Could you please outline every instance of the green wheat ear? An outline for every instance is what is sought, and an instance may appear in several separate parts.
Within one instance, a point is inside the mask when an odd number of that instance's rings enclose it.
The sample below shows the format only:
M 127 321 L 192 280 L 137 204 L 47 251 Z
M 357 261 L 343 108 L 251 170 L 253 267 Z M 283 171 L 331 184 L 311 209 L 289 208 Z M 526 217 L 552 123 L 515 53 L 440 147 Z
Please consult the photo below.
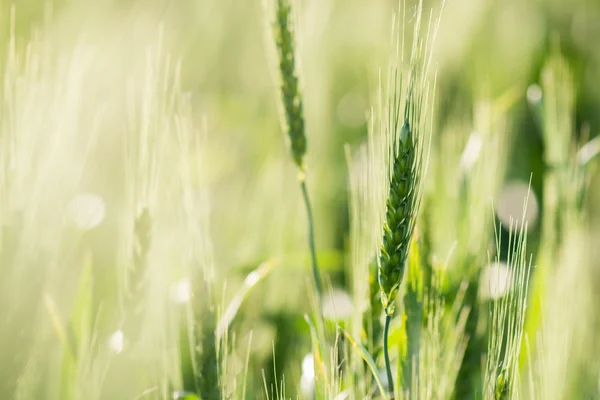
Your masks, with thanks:
M 422 0 L 416 10 L 412 48 L 408 65 L 403 65 L 404 55 L 404 31 L 400 36 L 400 41 L 396 42 L 396 58 L 391 59 L 386 99 L 382 105 L 380 85 L 380 108 L 378 126 L 381 132 L 384 180 L 385 217 L 381 214 L 380 218 L 383 222 L 381 243 L 379 250 L 378 282 L 381 292 L 381 301 L 386 314 L 383 336 L 383 349 L 389 393 L 393 399 L 396 394 L 391 366 L 388 341 L 390 324 L 394 313 L 394 304 L 402 283 L 423 191 L 421 176 L 424 169 L 424 143 L 430 141 L 432 122 L 426 120 L 432 117 L 429 94 L 433 95 L 435 84 L 428 81 L 428 72 L 431 61 L 431 46 L 435 38 L 439 23 L 439 19 L 432 26 L 430 21 L 425 39 L 421 35 Z M 403 85 L 404 67 L 409 67 L 405 86 Z M 397 26 L 395 21 L 392 38 L 396 36 Z M 414 355 L 417 347 L 413 351 Z
M 381 300 L 387 314 L 392 315 L 394 311 L 393 303 L 397 296 L 399 288 L 403 278 L 411 240 L 413 233 L 420 199 L 419 192 L 421 177 L 422 152 L 420 143 L 411 128 L 410 116 L 413 105 L 409 97 L 407 101 L 403 125 L 400 132 L 397 150 L 393 163 L 389 194 L 387 201 L 385 222 L 383 228 L 383 239 L 380 250 L 380 263 L 378 273 L 378 279 L 381 290 Z
M 381 115 L 380 128 L 383 132 L 385 157 L 387 197 L 380 249 L 378 279 L 381 290 L 381 299 L 387 315 L 391 317 L 394 312 L 394 302 L 397 296 L 403 277 L 422 196 L 422 173 L 425 169 L 424 151 L 425 143 L 430 141 L 432 126 L 432 110 L 435 81 L 431 82 L 428 77 L 432 54 L 432 45 L 435 39 L 439 25 L 439 17 L 434 24 L 431 20 L 424 36 L 421 28 L 422 0 L 418 4 L 414 19 L 412 48 L 408 63 L 404 64 L 404 30 L 400 36 L 399 41 L 394 43 L 400 60 L 391 58 L 386 99 L 380 112 L 388 115 Z M 393 31 L 394 37 L 399 27 L 395 25 Z M 404 29 L 403 23 L 397 22 L 400 28 Z M 405 21 L 404 13 L 401 21 Z
M 288 135 L 291 154 L 295 163 L 301 170 L 305 170 L 304 159 L 307 147 L 307 141 L 305 133 L 305 125 L 303 113 L 303 103 L 299 83 L 299 78 L 296 69 L 295 42 L 295 27 L 290 0 L 278 0 L 275 23 L 273 29 L 273 33 L 277 50 L 280 80 L 280 88 L 283 111 L 282 123 L 284 130 Z

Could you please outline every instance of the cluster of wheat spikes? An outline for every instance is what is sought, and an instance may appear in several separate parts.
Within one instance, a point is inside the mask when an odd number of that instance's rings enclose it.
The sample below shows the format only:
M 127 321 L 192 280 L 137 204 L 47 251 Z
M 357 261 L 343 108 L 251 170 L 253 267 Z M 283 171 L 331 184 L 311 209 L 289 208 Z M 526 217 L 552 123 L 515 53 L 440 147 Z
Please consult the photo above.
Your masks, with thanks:
M 412 45 L 407 72 L 402 70 L 404 66 L 404 31 L 399 41 L 400 27 L 404 29 L 405 11 L 393 26 L 392 35 L 396 49 L 396 59 L 391 62 L 387 97 L 380 111 L 386 114 L 385 123 L 378 127 L 383 131 L 377 133 L 379 144 L 379 159 L 385 163 L 380 168 L 382 174 L 376 178 L 385 183 L 383 192 L 387 192 L 385 217 L 382 230 L 383 236 L 376 261 L 379 292 L 370 289 L 371 298 L 379 297 L 386 314 L 386 318 L 382 336 L 388 383 L 393 395 L 394 389 L 388 350 L 388 338 L 391 319 L 394 313 L 396 297 L 404 277 L 405 268 L 416 222 L 422 193 L 421 177 L 424 164 L 424 146 L 427 136 L 431 134 L 429 101 L 434 89 L 428 77 L 431 54 L 431 45 L 434 39 L 439 19 L 428 27 L 427 38 L 422 38 L 421 25 L 422 3 L 418 4 L 414 17 L 414 28 Z M 292 155 L 302 174 L 300 178 L 309 220 L 311 254 L 313 258 L 313 272 L 320 306 L 322 289 L 316 262 L 312 230 L 312 217 L 304 180 L 306 141 L 302 108 L 302 98 L 299 90 L 294 43 L 294 25 L 291 0 L 277 0 L 274 36 L 278 58 L 283 126 L 288 135 Z M 374 320 L 371 324 L 371 334 L 377 331 L 377 324 Z M 402 81 L 406 73 L 408 79 Z
M 526 330 L 526 313 L 531 260 L 527 255 L 526 199 L 521 220 L 509 228 L 508 257 L 505 261 L 510 273 L 505 283 L 511 290 L 497 300 L 488 300 L 488 315 L 483 311 L 487 302 L 479 298 L 482 269 L 479 265 L 489 256 L 490 204 L 479 200 L 482 187 L 494 194 L 498 190 L 506 156 L 506 139 L 500 139 L 499 133 L 506 128 L 506 113 L 515 100 L 513 91 L 494 103 L 482 100 L 477 106 L 476 131 L 471 135 L 460 160 L 458 215 L 469 219 L 469 224 L 457 222 L 460 227 L 478 225 L 470 232 L 478 237 L 471 241 L 467 231 L 460 231 L 461 247 L 454 263 L 463 277 L 452 276 L 451 284 L 458 282 L 451 311 L 445 309 L 442 290 L 449 262 L 435 262 L 433 254 L 438 245 L 434 234 L 436 225 L 428 214 L 423 220 L 423 239 L 415 233 L 425 186 L 423 179 L 428 161 L 432 130 L 435 83 L 430 70 L 432 47 L 440 20 L 430 17 L 426 28 L 422 28 L 422 2 L 411 12 L 410 19 L 414 25 L 410 50 L 405 58 L 406 10 L 402 2 L 392 30 L 393 53 L 385 87 L 380 85 L 378 107 L 372 112 L 368 143 L 353 156 L 348 147 L 352 222 L 352 270 L 355 300 L 358 309 L 349 332 L 342 330 L 347 341 L 359 354 L 345 372 L 353 392 L 368 397 L 375 395 L 394 398 L 447 398 L 479 395 L 487 399 L 520 398 L 526 385 L 522 383 L 522 358 L 532 369 L 533 358 L 524 356 L 523 343 L 533 343 Z M 298 72 L 294 50 L 294 30 L 291 1 L 279 0 L 276 5 L 275 41 L 277 49 L 284 128 L 288 135 L 293 159 L 303 172 L 306 146 Z M 336 395 L 335 371 L 327 368 L 326 341 L 307 319 L 312 329 L 316 392 L 318 398 Z M 569 94 L 565 94 L 566 105 L 550 103 L 545 110 L 548 142 L 548 157 L 553 158 L 567 146 L 558 145 L 568 134 L 557 135 L 556 129 L 570 132 L 569 114 L 561 118 L 560 112 L 568 111 Z M 395 309 L 400 304 L 403 315 L 394 331 L 401 336 L 397 354 L 397 379 L 394 379 L 389 340 Z M 503 250 L 499 234 L 495 238 L 494 261 L 499 264 Z M 482 376 L 479 389 L 471 385 L 479 379 L 470 374 L 477 369 Z M 317 292 L 321 293 L 316 264 L 312 264 Z M 385 376 L 380 376 L 378 364 L 382 352 Z M 499 268 L 492 269 L 496 282 L 501 280 Z M 532 385 L 537 379 L 531 374 L 525 381 Z M 487 334 L 478 333 L 481 324 L 487 326 Z M 484 368 L 479 367 L 481 356 L 486 360 Z M 581 193 L 583 186 L 580 182 L 575 191 Z M 332 351 L 338 351 L 337 337 Z M 310 206 L 306 202 L 311 226 Z M 311 251 L 315 254 L 311 233 Z M 467 203 L 477 207 L 467 210 Z M 441 201 L 432 197 L 431 204 Z M 547 239 L 551 248 L 558 247 Z M 539 393 L 530 388 L 530 395 Z

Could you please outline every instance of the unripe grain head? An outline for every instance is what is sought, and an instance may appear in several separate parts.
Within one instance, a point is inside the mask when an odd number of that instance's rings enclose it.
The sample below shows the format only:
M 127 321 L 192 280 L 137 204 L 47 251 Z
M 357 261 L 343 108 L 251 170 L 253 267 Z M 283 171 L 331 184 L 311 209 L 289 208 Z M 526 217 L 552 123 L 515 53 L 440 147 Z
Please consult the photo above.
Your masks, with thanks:
M 405 266 L 417 212 L 418 193 L 420 182 L 419 166 L 421 161 L 417 156 L 419 152 L 418 145 L 411 131 L 410 122 L 406 119 L 401 130 L 398 152 L 394 160 L 393 169 L 386 209 L 386 217 L 383 229 L 383 239 L 380 250 L 380 264 L 378 278 L 382 293 L 382 303 L 388 313 L 391 311 L 390 306 L 396 296 L 404 274 Z
M 303 102 L 299 82 L 299 75 L 297 69 L 297 61 L 295 51 L 295 24 L 292 9 L 291 0 L 277 0 L 275 21 L 273 27 L 273 36 L 276 44 L 282 112 L 282 125 L 288 136 L 291 154 L 295 163 L 299 168 L 304 169 L 304 156 L 306 152 L 307 144 L 303 111 Z
M 401 43 L 400 60 L 392 60 L 389 73 L 390 81 L 386 100 L 380 112 L 385 121 L 379 123 L 383 138 L 382 142 L 386 175 L 387 197 L 385 201 L 385 212 L 380 249 L 378 279 L 381 290 L 381 300 L 387 314 L 392 315 L 394 310 L 393 303 L 397 296 L 403 278 L 422 194 L 422 172 L 425 167 L 427 157 L 424 153 L 425 143 L 429 141 L 431 133 L 431 119 L 430 96 L 435 85 L 430 83 L 428 73 L 431 57 L 431 44 L 434 40 L 438 22 L 433 26 L 429 26 L 423 41 L 421 29 L 421 18 L 422 4 L 418 5 L 416 12 L 411 53 L 408 65 L 403 66 L 404 40 L 404 33 L 401 34 L 397 46 Z M 405 80 L 403 68 L 408 68 Z

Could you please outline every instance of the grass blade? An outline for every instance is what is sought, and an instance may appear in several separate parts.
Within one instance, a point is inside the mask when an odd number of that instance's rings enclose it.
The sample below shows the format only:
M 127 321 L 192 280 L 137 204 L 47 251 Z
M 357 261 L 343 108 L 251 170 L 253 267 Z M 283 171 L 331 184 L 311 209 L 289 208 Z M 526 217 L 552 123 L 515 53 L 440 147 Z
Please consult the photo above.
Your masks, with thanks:
M 256 270 L 255 270 L 248 274 L 241 289 L 237 293 L 230 303 L 219 322 L 217 330 L 217 340 L 221 339 L 228 329 L 236 315 L 242 303 L 254 287 L 261 281 L 268 276 L 277 264 L 276 260 L 270 260 L 260 265 Z
M 323 356 L 323 347 L 315 326 L 307 315 L 305 315 L 305 319 L 310 329 L 315 375 L 314 379 L 315 381 L 315 390 L 317 399 L 327 399 L 327 391 L 326 389 L 328 380 L 327 377 L 327 368 L 326 368 Z
M 347 331 L 340 327 L 340 329 L 353 348 L 357 350 L 362 359 L 366 362 L 370 369 L 377 384 L 381 394 L 384 399 L 388 399 L 387 393 L 381 381 L 378 373 L 378 369 L 374 360 L 365 347 L 355 340 Z

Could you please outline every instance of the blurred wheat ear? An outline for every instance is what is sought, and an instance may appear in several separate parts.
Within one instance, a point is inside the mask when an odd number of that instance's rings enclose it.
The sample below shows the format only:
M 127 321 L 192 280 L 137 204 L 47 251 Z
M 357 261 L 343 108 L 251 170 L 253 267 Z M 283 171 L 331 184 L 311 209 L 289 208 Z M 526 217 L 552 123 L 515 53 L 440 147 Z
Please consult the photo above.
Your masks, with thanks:
M 280 97 L 281 120 L 283 129 L 287 134 L 292 158 L 299 170 L 298 178 L 307 215 L 309 248 L 311 259 L 313 277 L 316 295 L 318 312 L 320 316 L 319 326 L 323 325 L 322 304 L 323 288 L 317 262 L 312 209 L 306 182 L 306 168 L 305 157 L 307 146 L 303 108 L 303 101 L 301 92 L 296 53 L 296 25 L 294 19 L 294 11 L 291 0 L 277 0 L 274 11 L 275 19 L 272 28 L 272 37 L 276 48 Z M 267 15 L 271 13 L 268 6 Z
M 136 217 L 134 224 L 134 240 L 132 264 L 128 274 L 127 308 L 128 314 L 124 329 L 128 333 L 133 337 L 137 338 L 140 332 L 143 318 L 143 309 L 146 290 L 145 290 L 148 254 L 150 249 L 151 241 L 152 220 L 148 209 L 144 207 Z
M 303 101 L 300 89 L 295 50 L 295 25 L 292 7 L 290 0 L 277 0 L 275 23 L 273 29 L 273 36 L 277 50 L 280 79 L 280 96 L 283 112 L 282 125 L 288 136 L 291 154 L 295 163 L 301 170 L 305 170 L 304 158 L 307 148 L 303 110 Z

